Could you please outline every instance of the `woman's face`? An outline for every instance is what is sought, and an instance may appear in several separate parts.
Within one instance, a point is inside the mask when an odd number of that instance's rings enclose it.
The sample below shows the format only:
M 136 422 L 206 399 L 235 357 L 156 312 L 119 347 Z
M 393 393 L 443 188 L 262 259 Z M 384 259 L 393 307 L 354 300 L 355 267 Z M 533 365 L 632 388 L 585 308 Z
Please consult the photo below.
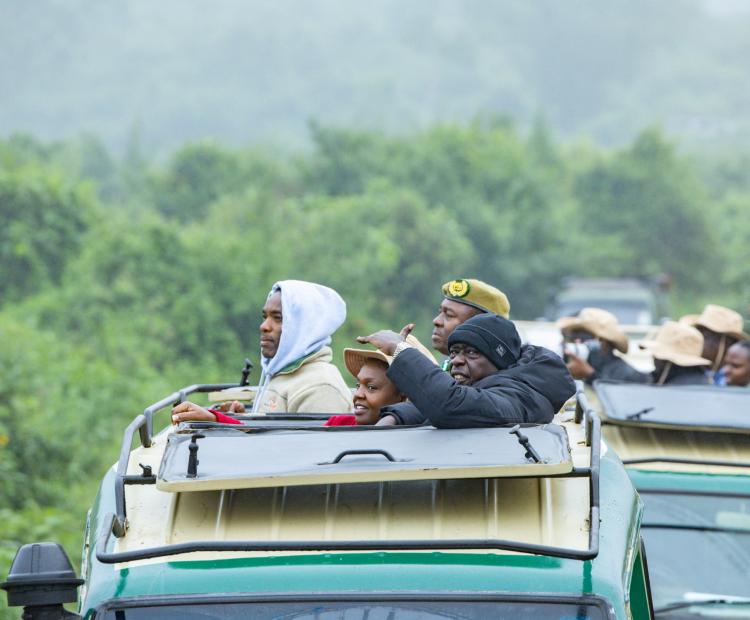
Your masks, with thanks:
M 404 397 L 386 376 L 387 366 L 382 362 L 375 360 L 367 360 L 357 375 L 357 386 L 353 396 L 353 409 L 357 425 L 373 425 L 378 421 L 380 408 L 403 401 Z

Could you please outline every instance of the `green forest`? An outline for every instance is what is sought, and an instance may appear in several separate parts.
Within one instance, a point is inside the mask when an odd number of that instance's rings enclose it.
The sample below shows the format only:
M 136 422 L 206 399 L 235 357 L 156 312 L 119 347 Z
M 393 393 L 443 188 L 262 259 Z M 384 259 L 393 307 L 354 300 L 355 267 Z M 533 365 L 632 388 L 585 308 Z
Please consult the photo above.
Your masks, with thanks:
M 246 355 L 258 364 L 258 328 L 262 304 L 273 281 L 286 278 L 310 279 L 336 288 L 348 303 L 348 319 L 333 339 L 337 354 L 358 335 L 415 321 L 417 335 L 427 343 L 442 281 L 458 277 L 478 277 L 503 289 L 511 299 L 513 319 L 540 317 L 563 276 L 672 276 L 671 305 L 674 314 L 699 311 L 707 301 L 725 304 L 747 315 L 750 298 L 750 159 L 685 152 L 658 128 L 645 128 L 627 145 L 612 150 L 575 140 L 557 140 L 541 118 L 527 131 L 504 118 L 483 118 L 462 124 L 438 124 L 404 135 L 310 124 L 311 148 L 291 155 L 260 147 L 232 148 L 208 141 L 187 143 L 162 161 L 149 160 L 135 139 L 123 155 L 114 156 L 93 136 L 48 143 L 20 133 L 0 141 L 0 313 L 0 575 L 5 575 L 18 544 L 40 540 L 61 540 L 74 562 L 78 559 L 85 516 L 103 472 L 116 460 L 123 427 L 145 407 L 185 384 L 237 381 Z

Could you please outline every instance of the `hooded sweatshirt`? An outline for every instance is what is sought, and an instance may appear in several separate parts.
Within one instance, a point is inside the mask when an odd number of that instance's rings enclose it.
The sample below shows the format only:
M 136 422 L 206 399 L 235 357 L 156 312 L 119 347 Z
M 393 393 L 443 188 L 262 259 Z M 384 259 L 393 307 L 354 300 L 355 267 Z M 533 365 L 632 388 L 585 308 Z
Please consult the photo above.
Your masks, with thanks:
M 332 363 L 331 336 L 346 319 L 346 303 L 333 289 L 317 284 L 296 280 L 284 280 L 274 284 L 268 296 L 281 291 L 282 327 L 280 341 L 276 354 L 271 358 L 263 357 L 261 363 L 262 372 L 258 392 L 253 407 L 253 413 L 294 412 L 347 413 L 351 411 L 351 393 L 338 370 Z
M 413 349 L 406 349 L 399 354 L 390 366 L 387 375 L 411 401 L 381 408 L 381 416 L 393 415 L 400 424 L 412 425 L 427 422 L 439 428 L 484 427 L 520 423 L 548 423 L 576 391 L 575 385 L 562 359 L 554 353 L 542 347 L 527 345 L 521 349 L 521 356 L 516 364 L 488 376 L 470 385 L 462 385 Z

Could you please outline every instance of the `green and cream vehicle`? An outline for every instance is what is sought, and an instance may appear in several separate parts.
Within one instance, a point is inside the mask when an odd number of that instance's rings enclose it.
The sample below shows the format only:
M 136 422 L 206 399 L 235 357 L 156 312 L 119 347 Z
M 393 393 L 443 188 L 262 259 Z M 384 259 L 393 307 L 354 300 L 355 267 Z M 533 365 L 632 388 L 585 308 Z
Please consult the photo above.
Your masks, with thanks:
M 647 550 L 656 617 L 668 620 L 707 618 L 750 618 L 750 390 L 710 386 L 660 386 L 597 382 L 595 388 L 600 406 L 605 443 L 619 454 L 645 504 L 645 515 L 642 530 Z
M 325 415 L 244 416 L 242 426 L 190 422 L 153 433 L 154 417 L 185 398 L 229 386 L 197 385 L 178 391 L 143 411 L 126 429 L 118 462 L 107 472 L 88 517 L 80 580 L 58 546 L 48 542 L 22 546 L 4 586 L 12 606 L 25 606 L 26 618 L 75 617 L 118 620 L 151 618 L 358 619 L 618 619 L 651 617 L 648 578 L 640 532 L 642 505 L 619 458 L 601 440 L 599 419 L 588 407 L 583 393 L 549 425 L 439 430 L 431 427 L 324 427 Z M 78 615 L 63 610 L 62 603 L 77 599 Z

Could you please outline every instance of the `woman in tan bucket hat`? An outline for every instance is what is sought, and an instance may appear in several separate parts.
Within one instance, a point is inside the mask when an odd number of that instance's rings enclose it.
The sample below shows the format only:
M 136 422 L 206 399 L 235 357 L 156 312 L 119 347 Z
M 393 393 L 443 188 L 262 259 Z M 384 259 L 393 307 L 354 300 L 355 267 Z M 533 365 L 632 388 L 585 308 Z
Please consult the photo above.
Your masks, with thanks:
M 587 345 L 588 355 L 587 359 L 572 352 L 566 352 L 566 364 L 571 375 L 576 379 L 583 379 L 589 384 L 597 379 L 614 380 L 643 383 L 650 382 L 650 374 L 640 372 L 631 366 L 614 351 L 624 354 L 628 351 L 628 338 L 619 325 L 616 317 L 608 311 L 592 307 L 582 308 L 576 317 L 565 317 L 558 320 L 557 326 L 561 331 L 565 342 L 582 342 Z
M 707 304 L 700 315 L 688 315 L 681 318 L 679 322 L 691 325 L 700 331 L 704 338 L 702 356 L 710 361 L 710 368 L 709 377 L 712 383 L 723 385 L 725 380 L 722 370 L 727 352 L 731 346 L 737 342 L 750 338 L 744 331 L 744 322 L 742 316 L 734 310 L 716 304 Z
M 685 385 L 706 384 L 710 382 L 704 368 L 710 364 L 710 360 L 701 356 L 703 349 L 703 336 L 697 329 L 686 324 L 672 321 L 667 321 L 659 328 L 654 339 L 644 341 L 638 346 L 649 351 L 655 359 L 655 369 L 653 373 L 653 383 L 661 385 Z
M 343 353 L 346 368 L 357 381 L 357 386 L 353 394 L 353 414 L 333 416 L 326 421 L 325 426 L 375 425 L 380 418 L 380 408 L 407 400 L 407 398 L 386 375 L 393 358 L 378 350 L 346 348 Z M 418 350 L 437 366 L 437 361 L 429 350 L 413 335 L 406 335 L 406 342 Z

